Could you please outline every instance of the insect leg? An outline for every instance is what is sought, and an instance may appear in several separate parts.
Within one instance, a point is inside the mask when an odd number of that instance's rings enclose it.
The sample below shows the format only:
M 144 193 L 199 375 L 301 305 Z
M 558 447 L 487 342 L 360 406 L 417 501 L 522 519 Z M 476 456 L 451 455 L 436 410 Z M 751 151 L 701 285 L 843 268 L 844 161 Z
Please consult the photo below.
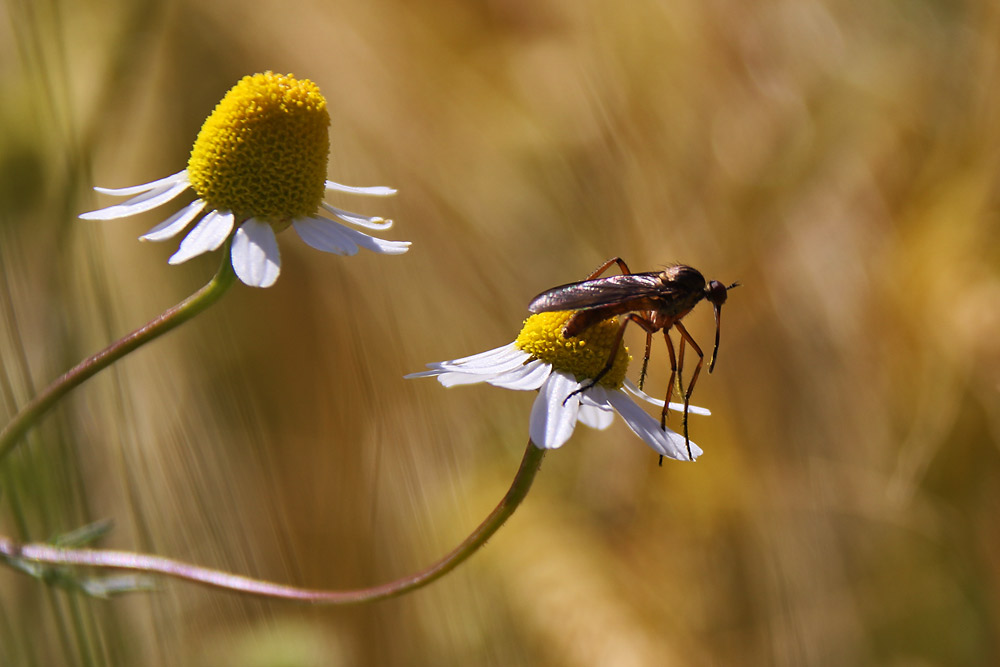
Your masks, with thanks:
M 666 421 L 668 414 L 668 407 L 673 391 L 678 369 L 677 360 L 672 341 L 669 335 L 669 329 L 664 328 L 663 332 L 670 359 L 671 373 L 669 381 L 663 409 L 661 413 L 661 429 L 666 431 Z M 662 466 L 663 456 L 661 454 L 657 465 Z M 683 337 L 680 342 L 683 346 Z
M 645 350 L 644 358 L 639 380 L 638 387 L 641 391 L 644 385 L 644 381 L 647 374 L 648 363 L 650 357 L 653 332 L 647 332 Z
M 672 342 L 668 334 L 668 329 L 664 328 L 664 334 L 671 360 L 671 375 L 668 384 L 668 388 L 661 414 L 661 429 L 666 431 L 666 422 L 668 414 L 669 402 L 676 383 L 678 395 L 683 397 L 684 393 L 682 376 L 686 342 L 685 337 L 680 337 L 679 350 L 676 357 L 674 351 Z M 682 422 L 687 443 L 687 423 L 685 410 Z M 659 465 L 662 466 L 663 455 L 659 460 Z
M 677 376 L 678 368 L 677 360 L 672 341 L 666 328 L 663 332 L 669 355 L 671 371 L 664 407 L 661 414 L 661 427 L 664 431 L 668 413 L 667 409 L 672 395 Z M 681 350 L 683 354 L 683 338 L 681 342 L 682 346 Z
M 686 347 L 686 341 L 682 335 L 679 345 L 677 374 L 676 377 L 676 387 L 679 396 L 683 396 L 684 392 L 683 373 L 683 369 Z
M 621 322 L 612 347 L 612 351 L 605 365 L 595 377 L 581 384 L 581 387 L 569 394 L 562 404 L 564 404 L 574 395 L 581 393 L 594 386 L 612 369 L 628 323 L 634 321 L 650 335 L 651 329 L 654 325 L 645 318 L 634 313 L 625 315 L 621 318 Z M 653 328 L 652 331 L 657 330 Z
M 586 280 L 591 280 L 598 277 L 614 264 L 617 264 L 623 275 L 627 275 L 632 274 L 625 262 L 619 257 L 614 257 L 603 264 L 591 274 L 587 278 Z
M 688 419 L 690 398 L 699 375 L 704 361 L 704 355 L 701 349 L 679 321 L 675 325 L 682 337 L 682 344 L 684 340 L 693 348 L 698 355 L 699 359 L 684 394 L 683 430 L 690 460 L 694 460 L 691 454 L 688 432 Z

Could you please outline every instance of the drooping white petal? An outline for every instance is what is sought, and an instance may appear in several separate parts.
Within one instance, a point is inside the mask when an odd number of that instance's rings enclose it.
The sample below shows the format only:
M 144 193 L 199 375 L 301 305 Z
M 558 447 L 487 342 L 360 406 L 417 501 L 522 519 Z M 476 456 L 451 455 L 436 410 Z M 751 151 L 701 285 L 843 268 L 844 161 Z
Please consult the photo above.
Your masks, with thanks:
M 411 245 L 411 241 L 397 241 L 385 240 L 370 236 L 356 230 L 345 228 L 345 230 L 359 246 L 380 254 L 394 255 L 406 253 Z
M 306 244 L 320 251 L 341 255 L 355 255 L 358 251 L 358 245 L 347 235 L 343 233 L 347 228 L 324 218 L 314 218 L 297 219 L 293 221 L 293 226 L 300 237 Z
M 411 242 L 403 241 L 387 241 L 375 238 L 326 218 L 312 217 L 293 220 L 293 225 L 302 240 L 315 249 L 336 254 L 351 255 L 356 253 L 360 247 L 383 254 L 401 254 L 408 250 Z
M 614 419 L 614 412 L 610 406 L 603 406 L 592 404 L 581 403 L 578 414 L 578 420 L 589 427 L 599 430 L 603 430 L 609 427 Z
M 590 427 L 600 430 L 607 428 L 613 422 L 614 412 L 612 407 L 608 400 L 607 395 L 608 390 L 603 385 L 596 385 L 589 388 L 580 395 L 580 408 L 578 416 L 578 420 Z
M 629 392 L 647 402 L 662 408 L 664 404 L 663 399 L 657 399 L 647 394 L 641 390 L 633 383 L 627 379 L 624 382 L 624 388 Z M 690 405 L 688 413 L 706 416 L 712 415 L 710 410 L 698 406 Z M 681 412 L 683 412 L 684 408 L 683 403 L 672 402 L 669 405 L 669 409 Z
M 234 271 L 241 281 L 248 286 L 266 288 L 274 284 L 280 274 L 280 254 L 274 231 L 270 224 L 251 218 L 242 224 L 235 233 L 231 249 L 231 258 Z
M 529 432 L 531 439 L 539 448 L 552 449 L 562 446 L 572 434 L 576 423 L 580 403 L 578 395 L 568 396 L 580 386 L 576 380 L 558 371 L 553 371 L 546 382 L 541 387 L 532 407 L 529 426 Z
M 142 241 L 161 241 L 174 237 L 184 229 L 203 211 L 207 204 L 204 200 L 197 199 L 152 228 L 146 233 L 138 238 Z
M 190 187 L 189 182 L 185 181 L 161 185 L 139 195 L 122 203 L 82 214 L 78 217 L 87 220 L 106 220 L 127 217 L 148 211 L 170 201 Z
M 551 373 L 551 365 L 539 360 L 533 360 L 486 381 L 491 385 L 512 390 L 534 390 L 539 389 Z
M 211 211 L 192 229 L 182 241 L 177 252 L 168 259 L 168 264 L 175 265 L 181 263 L 203 253 L 217 249 L 228 237 L 232 230 L 234 223 L 234 215 L 227 211 Z
M 130 196 L 152 190 L 159 187 L 183 181 L 187 181 L 187 172 L 186 169 L 171 175 L 148 183 L 122 188 L 114 188 L 94 187 L 94 190 L 100 193 L 115 196 Z
M 580 396 L 582 405 L 594 405 L 603 406 L 610 409 L 610 405 L 608 399 L 608 389 L 604 386 L 600 384 L 596 384 L 587 388 Z
M 343 221 L 353 224 L 371 229 L 380 230 L 384 230 L 392 227 L 394 221 L 384 219 L 380 217 L 374 217 L 364 216 L 346 211 L 333 206 L 323 201 L 320 206 Z
M 685 461 L 693 459 L 689 459 L 684 437 L 668 429 L 661 429 L 659 422 L 648 414 L 625 393 L 621 391 L 608 391 L 608 398 L 610 402 L 634 432 L 658 453 L 669 458 Z M 693 458 L 700 456 L 704 452 L 692 441 L 690 445 Z
M 371 196 L 390 196 L 396 194 L 397 190 L 387 186 L 373 186 L 365 187 L 349 186 L 327 180 L 325 184 L 326 190 L 331 190 L 355 194 Z
M 406 253 L 412 243 L 408 241 L 395 241 L 385 240 L 367 235 L 359 231 L 344 226 L 342 230 L 345 233 L 359 246 L 380 254 L 396 255 Z

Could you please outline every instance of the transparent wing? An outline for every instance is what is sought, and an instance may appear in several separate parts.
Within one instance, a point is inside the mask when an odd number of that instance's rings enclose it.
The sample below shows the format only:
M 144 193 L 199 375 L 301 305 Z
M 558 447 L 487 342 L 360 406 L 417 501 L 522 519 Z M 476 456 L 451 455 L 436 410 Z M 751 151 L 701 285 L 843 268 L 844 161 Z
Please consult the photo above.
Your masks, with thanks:
M 566 310 L 587 310 L 611 306 L 652 297 L 669 299 L 675 289 L 661 280 L 659 272 L 648 272 L 613 276 L 563 285 L 541 293 L 532 300 L 528 308 L 530 312 L 536 313 Z

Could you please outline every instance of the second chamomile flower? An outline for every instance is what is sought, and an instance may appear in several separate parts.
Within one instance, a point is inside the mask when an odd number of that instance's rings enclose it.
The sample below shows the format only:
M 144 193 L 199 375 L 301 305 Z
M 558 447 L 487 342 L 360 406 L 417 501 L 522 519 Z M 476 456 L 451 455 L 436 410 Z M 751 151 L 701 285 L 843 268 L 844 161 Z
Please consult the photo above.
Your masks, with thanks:
M 564 311 L 536 314 L 528 318 L 516 340 L 508 345 L 468 357 L 428 365 L 429 370 L 412 374 L 408 378 L 435 377 L 446 387 L 484 382 L 500 387 L 519 390 L 538 390 L 529 421 L 529 437 L 538 448 L 548 449 L 561 447 L 571 436 L 578 421 L 596 429 L 605 429 L 612 423 L 614 410 L 618 412 L 632 430 L 660 455 L 677 460 L 689 460 L 684 437 L 668 429 L 661 428 L 660 423 L 633 401 L 629 393 L 661 407 L 664 403 L 646 395 L 624 378 L 630 356 L 620 341 L 612 369 L 591 387 L 591 379 L 597 377 L 610 356 L 619 325 L 617 318 L 595 324 L 578 336 L 567 339 L 562 337 L 562 328 L 573 313 Z M 692 442 L 690 451 L 695 459 L 703 451 Z M 691 405 L 690 413 L 709 414 L 708 410 Z M 683 410 L 683 404 L 670 403 L 670 409 Z
M 173 175 L 137 186 L 117 189 L 94 188 L 104 194 L 133 197 L 127 201 L 81 215 L 83 219 L 99 220 L 129 217 L 159 207 L 191 188 L 198 197 L 139 238 L 158 242 L 175 237 L 197 220 L 168 261 L 174 265 L 220 247 L 232 236 L 231 259 L 235 274 L 247 285 L 263 288 L 273 285 L 280 272 L 280 255 L 275 234 L 291 226 L 310 247 L 335 254 L 354 255 L 360 247 L 382 254 L 406 253 L 410 242 L 381 240 L 341 223 L 374 230 L 388 230 L 393 221 L 351 213 L 329 205 L 323 199 L 327 191 L 383 197 L 396 193 L 390 187 L 352 187 L 326 180 L 330 121 L 325 99 L 313 81 L 267 72 L 243 78 L 228 92 L 203 125 L 196 140 L 186 169 Z M 321 208 L 337 220 L 318 214 Z

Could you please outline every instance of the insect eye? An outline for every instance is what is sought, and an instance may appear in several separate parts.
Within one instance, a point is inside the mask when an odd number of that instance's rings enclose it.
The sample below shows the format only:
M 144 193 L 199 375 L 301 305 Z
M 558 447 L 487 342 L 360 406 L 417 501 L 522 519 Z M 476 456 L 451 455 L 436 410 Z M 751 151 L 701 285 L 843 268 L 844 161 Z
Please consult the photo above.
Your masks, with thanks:
M 711 280 L 706 290 L 708 300 L 719 307 L 727 301 L 727 288 L 722 284 L 715 280 Z

